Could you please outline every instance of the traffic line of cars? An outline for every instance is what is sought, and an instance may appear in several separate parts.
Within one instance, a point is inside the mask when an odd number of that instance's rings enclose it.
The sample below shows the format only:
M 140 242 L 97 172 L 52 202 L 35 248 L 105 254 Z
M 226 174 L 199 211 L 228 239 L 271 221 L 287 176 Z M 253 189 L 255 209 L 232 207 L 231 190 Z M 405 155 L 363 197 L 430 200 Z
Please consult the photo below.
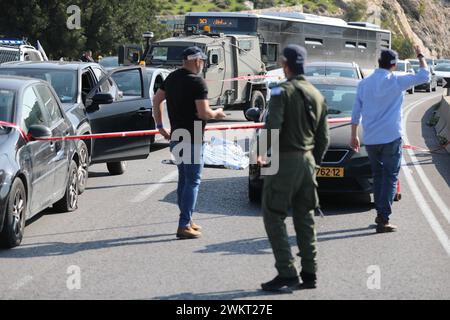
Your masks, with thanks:
M 36 138 L 97 133 L 129 131 L 154 129 L 151 98 L 169 73 L 167 70 L 136 67 L 119 68 L 108 72 L 96 63 L 68 62 L 29 62 L 11 62 L 0 65 L 0 121 L 16 124 L 23 132 Z M 0 246 L 10 248 L 20 244 L 24 234 L 25 221 L 50 206 L 55 210 L 69 212 L 76 209 L 79 195 L 85 190 L 88 177 L 88 166 L 95 163 L 105 163 L 111 175 L 122 174 L 126 168 L 126 161 L 147 158 L 155 138 L 150 136 L 91 140 L 65 141 L 26 141 L 19 131 L 8 127 L 0 127 Z
M 359 152 L 355 152 L 349 145 L 349 141 L 351 133 L 351 123 L 344 124 L 330 124 L 330 144 L 320 168 L 316 173 L 319 194 L 355 194 L 362 195 L 365 201 L 371 202 L 370 196 L 373 184 L 372 173 L 369 158 L 360 133 L 361 148 Z M 365 75 L 356 63 L 328 62 L 312 62 L 305 66 L 305 76 L 321 93 L 327 102 L 328 110 L 328 118 L 342 118 L 351 117 L 353 105 L 356 95 L 358 83 Z M 261 174 L 261 168 L 255 163 L 258 155 L 258 144 L 262 131 L 257 129 L 250 144 L 250 161 L 248 181 L 248 194 L 250 202 L 260 202 L 264 180 Z M 261 112 L 255 109 L 248 112 L 248 117 L 257 122 L 264 122 L 268 110 Z M 394 200 L 399 201 L 401 197 L 400 183 Z

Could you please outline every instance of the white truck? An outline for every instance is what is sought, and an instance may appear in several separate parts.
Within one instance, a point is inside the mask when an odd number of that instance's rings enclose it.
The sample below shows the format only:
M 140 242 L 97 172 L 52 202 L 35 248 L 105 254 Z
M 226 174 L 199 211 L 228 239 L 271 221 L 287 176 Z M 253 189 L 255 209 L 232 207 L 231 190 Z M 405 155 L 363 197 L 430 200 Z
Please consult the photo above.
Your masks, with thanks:
M 2 63 L 14 61 L 44 61 L 46 60 L 43 54 L 39 50 L 32 46 L 24 40 L 8 39 L 0 39 L 0 64 Z

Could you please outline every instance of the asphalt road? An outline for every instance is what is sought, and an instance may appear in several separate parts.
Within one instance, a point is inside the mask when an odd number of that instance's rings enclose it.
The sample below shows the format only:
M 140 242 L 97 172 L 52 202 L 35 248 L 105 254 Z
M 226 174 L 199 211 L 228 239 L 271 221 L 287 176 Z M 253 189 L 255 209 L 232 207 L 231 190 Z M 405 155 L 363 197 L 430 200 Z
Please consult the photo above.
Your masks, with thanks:
M 121 176 L 109 176 L 105 165 L 92 165 L 87 189 L 80 199 L 79 209 L 74 213 L 54 214 L 49 210 L 31 221 L 26 228 L 23 244 L 12 250 L 0 252 L 0 298 L 5 299 L 446 299 L 450 298 L 450 155 L 444 152 L 433 154 L 405 151 L 401 178 L 403 199 L 394 206 L 393 222 L 399 226 L 399 232 L 391 234 L 376 235 L 373 224 L 375 209 L 360 203 L 353 197 L 332 197 L 322 201 L 326 218 L 316 218 L 319 243 L 319 281 L 317 290 L 299 291 L 288 294 L 268 295 L 259 290 L 260 284 L 275 276 L 274 260 L 264 229 L 259 206 L 249 204 L 247 197 L 247 171 L 205 168 L 195 220 L 204 227 L 203 238 L 196 240 L 175 240 L 178 215 L 176 203 L 176 167 L 161 162 L 170 157 L 167 145 L 161 144 L 146 160 L 130 162 L 126 173 Z M 411 145 L 433 147 L 438 144 L 431 129 L 426 126 L 432 105 L 439 101 L 442 89 L 435 93 L 417 93 L 405 96 L 406 138 Z M 292 220 L 287 219 L 293 252 L 297 253 Z M 244 121 L 241 111 L 230 112 L 228 122 Z M 238 139 L 243 139 L 246 132 L 236 132 Z

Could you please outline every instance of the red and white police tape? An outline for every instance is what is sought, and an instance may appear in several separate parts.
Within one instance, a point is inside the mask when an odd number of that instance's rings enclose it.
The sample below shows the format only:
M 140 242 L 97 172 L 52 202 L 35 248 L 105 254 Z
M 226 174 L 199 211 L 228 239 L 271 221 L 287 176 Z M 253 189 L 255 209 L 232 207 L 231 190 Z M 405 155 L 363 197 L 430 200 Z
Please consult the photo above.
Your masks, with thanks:
M 26 141 L 54 141 L 75 140 L 98 139 L 110 138 L 133 137 L 152 135 L 160 134 L 158 129 L 151 130 L 131 131 L 123 132 L 101 133 L 94 134 L 80 135 L 59 137 L 35 138 L 25 133 L 17 124 L 1 121 L 0 122 L 0 126 L 16 129 Z M 256 129 L 264 128 L 265 123 L 251 123 L 249 124 L 217 125 L 213 126 L 206 126 L 204 131 L 218 131 L 233 130 Z M 404 145 L 403 149 L 410 149 L 416 151 L 434 153 L 444 149 L 450 145 L 450 141 L 444 145 L 432 150 L 411 145 Z M 351 118 L 347 117 L 335 118 L 328 119 L 328 123 L 331 124 L 350 123 Z

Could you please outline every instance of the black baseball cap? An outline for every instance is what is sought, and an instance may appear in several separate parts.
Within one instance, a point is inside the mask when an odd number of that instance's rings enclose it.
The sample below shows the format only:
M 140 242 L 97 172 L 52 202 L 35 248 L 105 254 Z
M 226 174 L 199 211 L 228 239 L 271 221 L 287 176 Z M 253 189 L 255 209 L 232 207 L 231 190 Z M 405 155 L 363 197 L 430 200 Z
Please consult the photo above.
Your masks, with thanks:
M 379 63 L 383 65 L 393 65 L 397 64 L 398 60 L 398 54 L 396 51 L 389 49 L 385 49 L 381 51 L 381 52 L 379 60 Z
M 290 43 L 283 51 L 283 57 L 289 68 L 293 71 L 297 73 L 303 73 L 303 66 L 305 62 L 307 56 L 307 52 L 305 48 L 299 45 L 291 44 Z
M 192 46 L 185 49 L 182 54 L 183 58 L 183 60 L 192 60 L 199 59 L 206 60 L 207 58 L 207 57 L 200 48 L 196 46 Z

